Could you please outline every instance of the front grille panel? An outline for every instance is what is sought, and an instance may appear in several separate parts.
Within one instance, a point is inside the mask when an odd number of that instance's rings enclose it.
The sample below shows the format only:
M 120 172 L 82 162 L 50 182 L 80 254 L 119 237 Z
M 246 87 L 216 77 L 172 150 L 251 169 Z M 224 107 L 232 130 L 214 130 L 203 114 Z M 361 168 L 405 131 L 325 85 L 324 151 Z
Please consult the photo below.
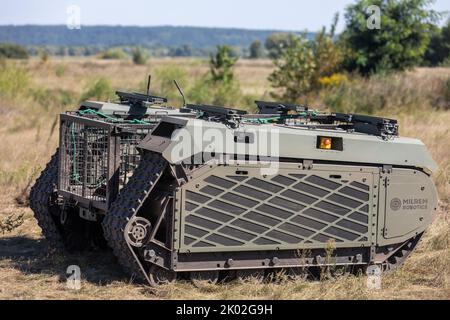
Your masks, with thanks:
M 206 248 L 214 247 L 220 250 L 240 250 L 288 248 L 301 248 L 306 245 L 317 245 L 322 246 L 332 239 L 339 245 L 356 244 L 367 245 L 370 237 L 370 214 L 369 209 L 372 205 L 373 174 L 361 172 L 341 173 L 342 179 L 330 179 L 330 171 L 307 170 L 299 174 L 295 171 L 282 169 L 278 175 L 266 178 L 259 175 L 259 169 L 249 169 L 248 176 L 236 176 L 232 174 L 237 170 L 229 167 L 218 167 L 217 171 L 212 170 L 210 175 L 192 181 L 183 192 L 183 202 L 181 250 L 194 252 Z

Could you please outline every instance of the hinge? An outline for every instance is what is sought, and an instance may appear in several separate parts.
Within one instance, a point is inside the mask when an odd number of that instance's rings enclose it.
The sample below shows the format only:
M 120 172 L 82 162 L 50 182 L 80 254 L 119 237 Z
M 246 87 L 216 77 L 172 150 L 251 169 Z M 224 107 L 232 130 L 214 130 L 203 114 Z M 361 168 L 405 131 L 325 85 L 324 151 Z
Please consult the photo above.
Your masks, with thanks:
M 383 165 L 382 172 L 383 173 L 387 174 L 391 174 L 392 173 L 392 169 L 393 169 L 392 165 Z
M 303 169 L 308 170 L 312 170 L 313 168 L 313 160 L 303 160 Z

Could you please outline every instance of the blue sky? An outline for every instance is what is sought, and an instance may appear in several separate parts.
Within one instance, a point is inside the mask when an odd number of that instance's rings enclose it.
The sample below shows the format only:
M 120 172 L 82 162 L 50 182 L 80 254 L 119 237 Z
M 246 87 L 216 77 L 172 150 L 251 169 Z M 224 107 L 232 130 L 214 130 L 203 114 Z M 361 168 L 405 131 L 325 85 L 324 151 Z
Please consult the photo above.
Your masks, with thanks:
M 345 7 L 353 1 L 346 0 L 215 0 L 101 0 L 16 0 L 12 1 L 4 1 L 1 6 L 0 17 L 0 25 L 11 24 L 19 25 L 24 24 L 65 24 L 68 17 L 66 10 L 69 5 L 78 5 L 81 9 L 81 25 L 132 25 L 145 26 L 166 25 L 187 26 L 230 27 L 257 29 L 294 30 L 299 31 L 307 30 L 314 31 L 318 30 L 324 25 L 329 25 L 335 12 L 341 12 L 341 22 L 338 29 L 342 31 L 343 23 L 342 13 Z M 450 0 L 437 0 L 433 8 L 439 11 L 450 11 Z

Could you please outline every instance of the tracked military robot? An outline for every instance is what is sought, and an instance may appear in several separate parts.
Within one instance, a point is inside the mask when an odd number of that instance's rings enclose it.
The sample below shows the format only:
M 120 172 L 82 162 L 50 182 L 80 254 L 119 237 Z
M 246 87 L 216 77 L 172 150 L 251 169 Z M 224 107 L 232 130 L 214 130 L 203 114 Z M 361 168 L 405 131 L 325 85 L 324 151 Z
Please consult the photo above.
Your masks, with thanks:
M 47 238 L 59 242 L 55 231 L 47 232 L 44 220 L 64 221 L 70 216 L 93 224 L 92 234 L 107 242 L 123 267 L 130 273 L 152 285 L 170 282 L 180 276 L 215 282 L 222 276 L 245 278 L 262 276 L 274 270 L 281 270 L 294 278 L 305 268 L 331 266 L 354 268 L 378 265 L 385 272 L 400 266 L 415 247 L 432 219 L 437 207 L 437 194 L 431 177 L 436 165 L 423 143 L 415 139 L 399 137 L 397 121 L 384 118 L 335 113 L 320 113 L 301 106 L 259 101 L 259 113 L 254 115 L 239 110 L 203 105 L 187 105 L 181 109 L 184 115 L 169 115 L 159 119 L 156 126 L 147 134 L 142 134 L 134 146 L 138 156 L 130 176 L 122 179 L 121 160 L 110 166 L 103 194 L 95 188 L 99 182 L 89 174 L 89 166 L 73 180 L 74 155 L 71 129 L 65 129 L 72 119 L 62 116 L 60 152 L 50 163 L 52 174 L 46 169 L 32 192 L 32 206 Z M 121 144 L 108 142 L 106 154 L 115 154 L 110 148 Z M 80 143 L 90 146 L 91 140 L 83 138 Z M 100 205 L 95 199 L 100 193 L 103 197 Z M 272 146 L 262 147 L 269 140 Z M 59 186 L 49 187 L 56 180 Z M 91 159 L 88 152 L 83 159 Z M 76 189 L 68 189 L 74 182 Z M 46 185 L 47 193 L 40 191 Z

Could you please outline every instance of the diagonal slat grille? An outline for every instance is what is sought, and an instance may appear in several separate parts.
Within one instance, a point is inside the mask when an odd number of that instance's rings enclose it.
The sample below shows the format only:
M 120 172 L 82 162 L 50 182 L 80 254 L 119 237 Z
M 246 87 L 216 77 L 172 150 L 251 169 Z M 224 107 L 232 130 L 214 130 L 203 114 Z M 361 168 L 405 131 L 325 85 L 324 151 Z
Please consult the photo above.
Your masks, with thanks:
M 330 172 L 310 171 L 300 174 L 283 170 L 277 175 L 265 178 L 258 176 L 239 176 L 239 179 L 223 170 L 224 174 L 215 174 L 191 183 L 186 187 L 185 194 L 182 248 L 223 247 L 255 247 L 262 246 L 266 249 L 271 246 L 278 248 L 297 246 L 304 244 L 322 244 L 332 239 L 339 243 L 366 243 L 369 238 L 369 208 L 371 207 L 372 173 L 353 173 L 341 179 L 330 179 Z M 192 234 L 192 227 L 201 230 L 203 234 Z

